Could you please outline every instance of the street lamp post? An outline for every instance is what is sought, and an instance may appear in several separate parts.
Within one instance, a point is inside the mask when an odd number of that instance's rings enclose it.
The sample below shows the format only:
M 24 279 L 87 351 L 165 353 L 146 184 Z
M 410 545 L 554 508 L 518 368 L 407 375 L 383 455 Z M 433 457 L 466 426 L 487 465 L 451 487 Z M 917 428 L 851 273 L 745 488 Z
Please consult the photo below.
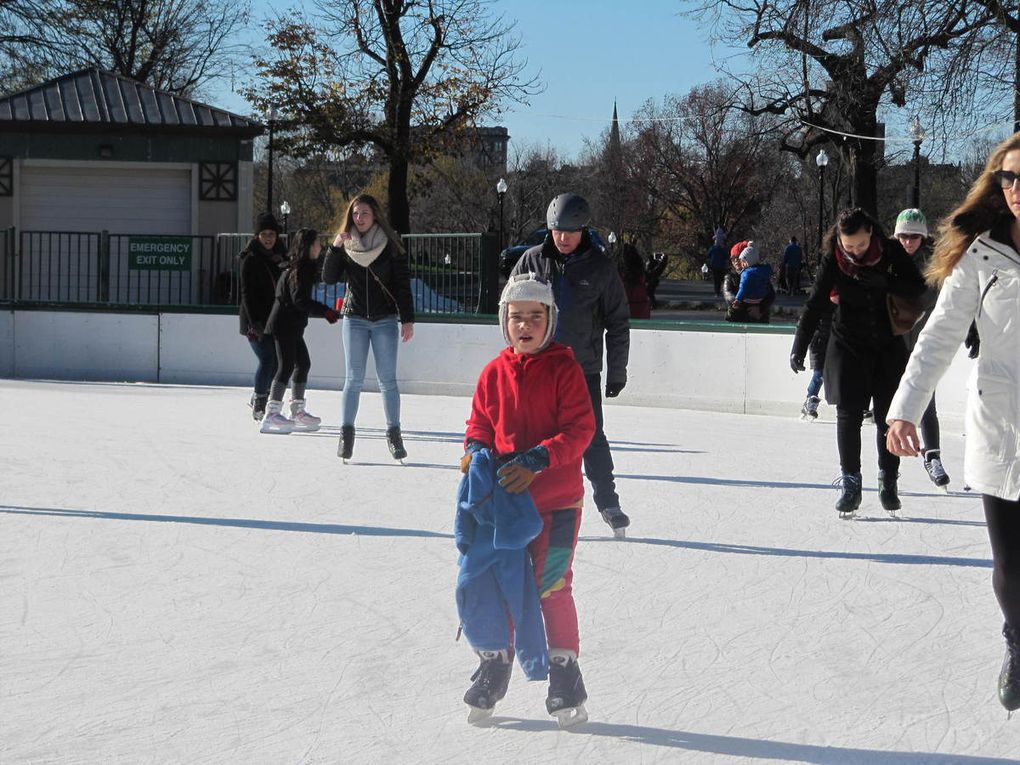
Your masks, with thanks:
M 499 203 L 499 248 L 501 252 L 504 248 L 504 197 L 508 189 L 508 185 L 504 178 L 500 178 L 496 185 L 496 189 Z
M 267 186 L 267 203 L 265 209 L 271 211 L 273 208 L 273 186 L 274 160 L 273 156 L 274 146 L 274 125 L 278 113 L 276 108 L 272 107 L 269 112 L 268 129 L 268 163 Z
M 288 233 L 288 220 L 291 208 L 288 202 L 285 199 L 281 204 L 279 209 L 283 219 L 283 227 L 285 237 Z
M 914 180 L 912 202 L 912 207 L 916 209 L 920 209 L 920 148 L 925 136 L 925 132 L 920 123 L 918 116 L 915 115 L 911 127 L 912 139 L 914 147 L 913 161 L 914 165 Z
M 821 263 L 822 244 L 824 225 L 824 172 L 829 160 L 828 156 L 824 149 L 820 149 L 816 158 L 816 163 L 819 169 L 819 198 L 818 221 L 818 235 L 817 244 L 818 262 Z

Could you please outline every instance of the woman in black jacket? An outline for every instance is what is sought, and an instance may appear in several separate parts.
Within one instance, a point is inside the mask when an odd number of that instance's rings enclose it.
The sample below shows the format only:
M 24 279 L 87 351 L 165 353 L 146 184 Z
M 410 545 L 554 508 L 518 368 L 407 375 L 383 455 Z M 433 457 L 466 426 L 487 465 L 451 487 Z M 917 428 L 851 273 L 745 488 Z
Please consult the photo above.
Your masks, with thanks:
M 823 314 L 835 310 L 824 366 L 825 399 L 837 408 L 837 441 L 841 470 L 842 493 L 835 506 L 841 517 L 851 517 L 860 505 L 862 489 L 861 466 L 861 424 L 869 402 L 873 399 L 879 464 L 879 495 L 882 506 L 891 514 L 901 507 L 897 492 L 899 458 L 886 450 L 886 413 L 904 370 L 908 355 L 901 328 L 894 326 L 889 304 L 916 301 L 926 291 L 923 278 L 899 242 L 885 237 L 878 223 L 864 210 L 856 208 L 842 211 L 827 238 L 824 255 L 797 330 L 791 356 L 791 368 L 796 372 L 802 371 L 808 347 Z
M 387 427 L 387 444 L 393 459 L 401 460 L 407 457 L 400 429 L 400 401 L 396 375 L 398 338 L 407 343 L 413 336 L 414 314 L 407 257 L 399 238 L 385 222 L 378 201 L 368 194 L 360 194 L 352 200 L 346 211 L 342 227 L 324 259 L 322 277 L 326 284 L 347 280 L 342 312 L 345 319 L 342 330 L 346 374 L 342 395 L 341 437 L 337 455 L 346 461 L 352 457 L 355 434 L 354 426 L 364 381 L 368 350 L 372 347 Z
M 289 254 L 290 265 L 277 283 L 275 302 L 267 323 L 267 331 L 274 336 L 278 366 L 272 385 L 265 418 L 260 432 L 285 434 L 296 430 L 317 431 L 321 420 L 305 411 L 305 389 L 311 362 L 303 336 L 309 316 L 322 317 L 334 324 L 339 318 L 337 312 L 312 298 L 312 291 L 317 278 L 317 261 L 322 249 L 318 239 L 318 232 L 313 229 L 300 229 L 294 236 Z M 292 420 L 281 414 L 283 396 L 292 374 L 291 407 Z
M 264 213 L 258 217 L 255 235 L 240 254 L 240 303 L 239 308 L 240 334 L 246 336 L 258 360 L 254 383 L 254 390 L 250 403 L 255 421 L 261 421 L 264 415 L 270 387 L 277 368 L 276 348 L 272 336 L 266 333 L 265 327 L 274 303 L 276 284 L 286 263 L 287 252 L 278 235 L 280 228 L 272 213 Z

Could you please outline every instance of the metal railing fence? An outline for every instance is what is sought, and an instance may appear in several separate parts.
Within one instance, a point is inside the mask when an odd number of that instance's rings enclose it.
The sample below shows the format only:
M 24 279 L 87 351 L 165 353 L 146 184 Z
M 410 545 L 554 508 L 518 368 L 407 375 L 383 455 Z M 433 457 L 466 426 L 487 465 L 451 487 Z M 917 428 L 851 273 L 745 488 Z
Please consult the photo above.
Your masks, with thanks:
M 240 297 L 239 276 L 240 254 L 253 235 L 245 233 L 225 233 L 214 236 L 173 236 L 86 232 L 19 231 L 12 228 L 0 231 L 0 300 L 15 303 L 35 303 L 121 307 L 155 306 L 170 307 L 238 305 Z M 410 234 L 402 238 L 408 255 L 415 310 L 421 313 L 495 313 L 498 300 L 498 246 L 495 234 Z M 343 285 L 318 285 L 316 297 L 332 306 L 343 293 Z

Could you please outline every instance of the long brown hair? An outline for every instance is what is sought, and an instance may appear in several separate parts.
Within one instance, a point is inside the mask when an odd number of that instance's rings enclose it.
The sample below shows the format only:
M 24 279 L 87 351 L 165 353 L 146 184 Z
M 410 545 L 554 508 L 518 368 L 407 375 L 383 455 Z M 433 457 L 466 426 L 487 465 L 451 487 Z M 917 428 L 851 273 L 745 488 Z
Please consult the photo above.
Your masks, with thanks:
M 401 255 L 405 254 L 400 237 L 389 225 L 383 215 L 381 207 L 376 198 L 369 194 L 361 193 L 353 198 L 346 209 L 342 224 L 342 230 L 348 232 L 355 228 L 353 216 L 353 210 L 355 206 L 360 204 L 369 206 L 372 211 L 375 222 L 383 231 L 391 243 Z
M 940 223 L 936 248 L 925 274 L 929 282 L 936 286 L 941 285 L 953 270 L 974 238 L 1003 220 L 1011 222 L 1015 219 L 1008 206 L 1002 189 L 994 173 L 1002 168 L 1005 155 L 1011 151 L 1020 150 L 1020 133 L 1016 133 L 998 145 L 991 153 L 982 172 L 972 185 L 964 201 Z

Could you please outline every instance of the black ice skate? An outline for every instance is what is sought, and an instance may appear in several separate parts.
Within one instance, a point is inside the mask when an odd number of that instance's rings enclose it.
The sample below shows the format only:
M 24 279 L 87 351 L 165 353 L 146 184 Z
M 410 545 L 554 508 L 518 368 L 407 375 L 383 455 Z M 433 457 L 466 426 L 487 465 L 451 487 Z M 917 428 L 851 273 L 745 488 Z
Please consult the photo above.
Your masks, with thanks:
M 600 513 L 603 519 L 613 530 L 615 538 L 620 539 L 626 538 L 626 528 L 630 523 L 629 517 L 618 507 L 609 507 L 600 509 Z
M 408 456 L 403 444 L 401 432 L 399 425 L 388 429 L 386 435 L 387 445 L 392 457 L 403 464 L 403 460 Z
M 343 461 L 345 465 L 352 457 L 355 439 L 355 430 L 354 426 L 341 426 L 341 435 L 338 447 L 338 455 Z
M 885 473 L 885 471 L 879 471 L 878 478 L 879 498 L 882 506 L 893 518 L 897 517 L 895 512 L 901 509 L 902 504 L 898 496 L 898 489 L 897 484 L 898 474 L 890 475 Z
M 860 473 L 852 474 L 843 473 L 840 478 L 833 482 L 834 486 L 841 490 L 841 494 L 835 505 L 840 518 L 847 519 L 852 519 L 856 511 L 860 506 L 862 497 L 862 478 Z
M 251 406 L 253 418 L 256 422 L 261 422 L 265 416 L 265 412 L 269 396 L 266 394 L 253 394 L 249 405 Z
M 801 420 L 815 421 L 818 416 L 818 408 L 820 401 L 819 396 L 808 396 L 803 405 L 801 411 Z
M 513 653 L 510 648 L 496 651 L 479 651 L 480 665 L 471 678 L 474 682 L 465 694 L 464 701 L 470 708 L 468 722 L 474 725 L 482 724 L 492 716 L 495 704 L 503 698 L 507 691 L 512 669 Z
M 546 704 L 548 713 L 555 717 L 560 728 L 568 728 L 585 722 L 588 718 L 584 703 L 588 698 L 574 651 L 559 649 L 551 649 L 550 654 L 549 690 Z
M 925 451 L 923 459 L 925 469 L 935 486 L 941 488 L 948 493 L 947 487 L 950 482 L 950 478 L 946 472 L 940 458 L 940 450 L 936 449 Z
M 1003 628 L 1003 636 L 1005 637 L 1007 646 L 1002 668 L 998 680 L 998 694 L 1000 702 L 1011 716 L 1012 711 L 1020 708 L 1020 630 L 1005 624 Z

